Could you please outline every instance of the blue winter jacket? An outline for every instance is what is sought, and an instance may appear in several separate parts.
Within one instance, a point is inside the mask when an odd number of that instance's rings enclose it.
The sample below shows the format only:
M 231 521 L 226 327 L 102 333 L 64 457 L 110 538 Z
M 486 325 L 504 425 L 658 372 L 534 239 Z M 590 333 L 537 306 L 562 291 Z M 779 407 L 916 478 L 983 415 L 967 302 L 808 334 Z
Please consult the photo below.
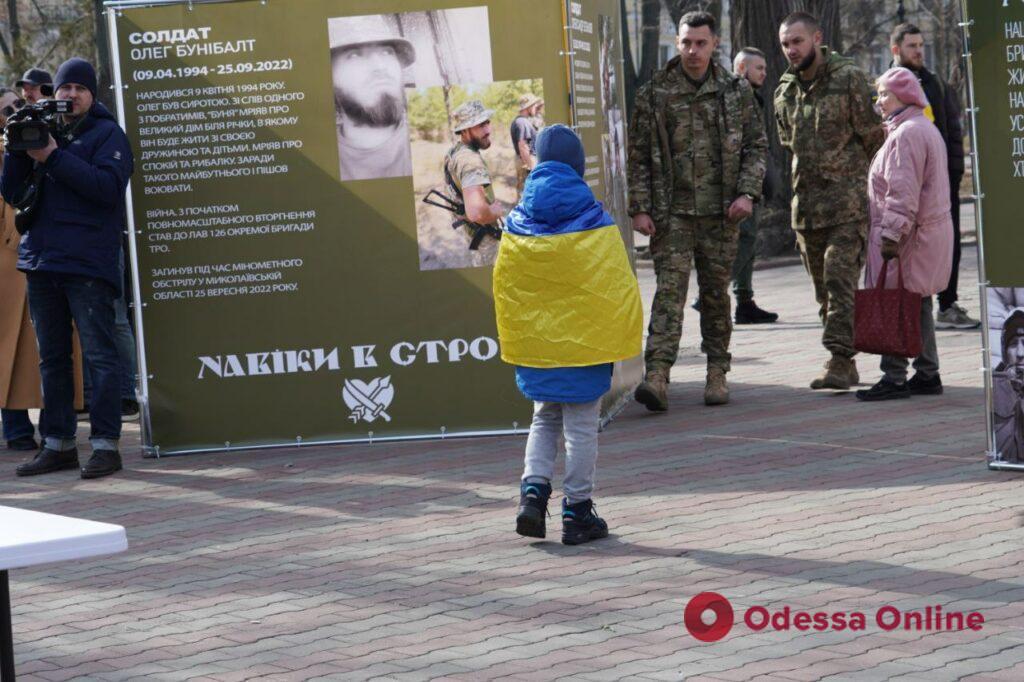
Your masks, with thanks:
M 512 233 L 529 236 L 580 232 L 615 224 L 614 220 L 595 199 L 589 186 L 569 165 L 556 161 L 546 161 L 537 165 L 526 179 L 522 200 L 510 213 L 506 220 L 506 229 Z M 610 389 L 613 364 L 606 363 L 587 367 L 543 368 L 515 367 L 517 385 L 526 398 L 536 401 L 572 403 L 590 402 L 599 398 Z
M 35 217 L 28 233 L 21 239 L 17 269 L 27 272 L 49 272 L 71 274 L 103 279 L 120 291 L 122 284 L 120 258 L 125 220 L 125 190 L 133 169 L 133 158 L 128 139 L 110 112 L 97 101 L 69 138 L 62 134 L 57 141 L 58 147 L 47 159 Z M 10 204 L 33 173 L 34 162 L 26 154 L 6 152 L 0 182 L 0 193 Z

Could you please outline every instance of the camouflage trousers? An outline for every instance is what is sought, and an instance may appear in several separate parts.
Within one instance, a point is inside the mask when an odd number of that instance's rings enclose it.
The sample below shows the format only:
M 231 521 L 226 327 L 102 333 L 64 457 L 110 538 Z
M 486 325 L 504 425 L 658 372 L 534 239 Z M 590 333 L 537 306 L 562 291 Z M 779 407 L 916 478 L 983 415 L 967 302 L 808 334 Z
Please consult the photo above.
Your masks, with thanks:
M 721 217 L 694 217 L 673 215 L 667 226 L 659 224 L 651 245 L 657 284 L 648 331 L 645 358 L 647 373 L 658 372 L 668 375 L 677 358 L 681 335 L 691 267 L 695 264 L 701 305 L 700 322 L 702 339 L 701 350 L 706 354 L 708 367 L 717 367 L 728 373 L 731 360 L 729 349 L 732 328 L 729 284 L 737 249 L 738 227 Z
M 850 358 L 855 355 L 853 340 L 854 295 L 864 263 L 866 224 L 850 223 L 818 229 L 796 231 L 797 241 L 805 268 L 812 278 L 815 297 L 819 305 L 819 316 L 824 327 L 822 341 L 825 348 L 832 353 Z

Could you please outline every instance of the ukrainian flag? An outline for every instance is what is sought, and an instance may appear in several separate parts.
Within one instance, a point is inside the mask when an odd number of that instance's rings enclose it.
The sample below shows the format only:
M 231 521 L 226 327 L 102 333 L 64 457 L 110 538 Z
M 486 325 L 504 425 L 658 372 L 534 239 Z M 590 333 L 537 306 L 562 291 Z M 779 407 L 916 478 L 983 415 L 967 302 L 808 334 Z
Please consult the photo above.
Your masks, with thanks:
M 643 318 L 639 288 L 618 227 L 593 196 L 591 190 L 569 165 L 551 161 L 539 164 L 530 174 L 521 203 L 508 216 L 492 278 L 502 359 L 509 364 L 530 368 L 587 367 L 636 357 L 641 351 Z

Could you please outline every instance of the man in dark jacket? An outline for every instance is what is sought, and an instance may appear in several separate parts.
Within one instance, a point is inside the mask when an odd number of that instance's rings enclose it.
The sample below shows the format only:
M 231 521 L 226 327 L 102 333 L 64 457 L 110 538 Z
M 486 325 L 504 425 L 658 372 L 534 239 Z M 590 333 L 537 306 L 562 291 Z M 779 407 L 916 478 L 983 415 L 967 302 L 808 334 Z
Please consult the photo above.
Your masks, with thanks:
M 129 141 L 109 111 L 95 100 L 96 76 L 92 65 L 81 59 L 71 59 L 60 66 L 55 79 L 55 98 L 72 101 L 72 113 L 62 116 L 56 132 L 45 148 L 23 152 L 6 152 L 0 184 L 0 193 L 11 204 L 23 204 L 25 189 L 36 182 L 39 191 L 19 251 L 18 269 L 27 273 L 29 306 L 38 339 L 44 400 L 41 430 L 45 444 L 33 460 L 18 467 L 17 474 L 25 476 L 78 467 L 72 373 L 72 320 L 76 325 L 93 384 L 90 411 L 92 456 L 80 472 L 83 478 L 103 477 L 121 469 L 118 442 L 121 430 L 120 371 L 114 336 L 114 304 L 122 285 L 120 259 L 126 185 L 134 167 Z
M 939 306 L 935 325 L 937 329 L 973 329 L 980 326 L 980 320 L 970 317 L 965 309 L 958 304 L 958 277 L 961 254 L 961 246 L 959 189 L 965 169 L 963 135 L 960 105 L 956 91 L 924 67 L 924 40 L 921 30 L 913 24 L 906 23 L 896 26 L 891 35 L 891 47 L 894 58 L 894 65 L 909 69 L 916 73 L 931 107 L 925 112 L 938 128 L 946 144 L 950 187 L 951 210 L 954 229 L 954 251 L 952 268 L 948 287 L 937 295 Z

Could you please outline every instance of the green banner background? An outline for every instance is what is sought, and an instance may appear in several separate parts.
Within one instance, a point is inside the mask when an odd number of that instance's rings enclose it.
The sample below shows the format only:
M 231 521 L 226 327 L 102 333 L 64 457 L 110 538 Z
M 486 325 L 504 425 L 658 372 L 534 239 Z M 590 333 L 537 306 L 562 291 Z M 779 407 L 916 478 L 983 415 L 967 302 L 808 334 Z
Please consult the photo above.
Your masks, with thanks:
M 278 162 L 290 166 L 285 174 L 201 182 L 187 195 L 145 195 L 138 170 L 132 190 L 148 373 L 151 445 L 162 453 L 279 443 L 378 438 L 508 430 L 528 427 L 531 407 L 516 390 L 512 369 L 495 357 L 483 362 L 467 356 L 452 363 L 443 349 L 433 364 L 422 347 L 413 365 L 401 366 L 388 357 L 394 344 L 496 338 L 491 297 L 491 267 L 423 272 L 419 271 L 412 183 L 408 177 L 340 184 L 326 21 L 328 17 L 466 7 L 466 1 L 365 0 L 270 1 L 125 8 L 116 20 L 127 129 L 140 165 L 139 105 L 160 100 L 139 98 L 142 92 L 165 89 L 285 81 L 287 91 L 303 91 L 306 99 L 288 104 L 301 125 L 260 130 L 259 140 L 302 140 L 303 149 L 278 152 Z M 488 8 L 494 81 L 543 78 L 548 123 L 569 121 L 561 0 L 482 0 L 467 5 Z M 309 232 L 173 241 L 169 253 L 154 253 L 147 222 L 155 209 L 177 210 L 184 205 L 238 204 L 242 213 L 316 210 L 315 229 Z M 153 269 L 296 258 L 304 260 L 303 268 L 286 271 L 298 292 L 183 300 L 156 300 Z M 219 378 L 207 370 L 201 380 L 199 356 L 227 358 L 232 353 L 245 365 L 246 354 L 293 350 L 338 348 L 339 370 Z M 132 34 L 210 27 L 210 41 L 256 40 L 253 53 L 178 57 L 147 63 L 131 60 Z M 391 421 L 353 422 L 341 394 L 345 380 L 373 381 L 389 375 L 396 395 L 386 410 Z M 291 70 L 136 81 L 137 71 L 259 62 L 292 59 Z M 378 368 L 355 368 L 352 347 L 373 345 Z M 256 369 L 272 364 L 271 356 L 257 356 Z
M 973 23 L 969 26 L 970 46 L 973 62 L 973 84 L 976 107 L 978 173 L 982 184 L 983 252 L 985 272 L 992 286 L 1019 286 L 1024 283 L 1021 263 L 1024 256 L 1024 228 L 1021 221 L 1020 199 L 1024 190 L 1024 3 L 1014 0 L 1004 4 L 1001 0 L 966 0 L 968 17 Z M 1007 29 L 1020 29 L 1013 37 L 1007 37 Z M 1023 22 L 1019 27 L 1013 22 Z

